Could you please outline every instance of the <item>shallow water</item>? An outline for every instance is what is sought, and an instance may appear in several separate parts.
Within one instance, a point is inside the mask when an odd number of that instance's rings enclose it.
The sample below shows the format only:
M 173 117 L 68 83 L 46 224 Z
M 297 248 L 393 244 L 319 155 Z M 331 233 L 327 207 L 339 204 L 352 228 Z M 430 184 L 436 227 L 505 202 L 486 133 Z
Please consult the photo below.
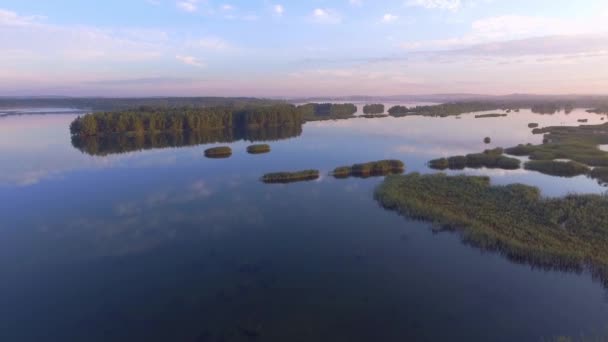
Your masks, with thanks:
M 244 151 L 249 142 L 230 143 L 234 155 L 228 159 L 205 159 L 202 151 L 214 144 L 100 156 L 87 155 L 72 147 L 67 126 L 76 115 L 21 116 L 0 118 L 0 337 L 1 341 L 251 341 L 402 341 L 407 340 L 536 341 L 554 336 L 604 333 L 608 325 L 608 291 L 589 275 L 531 268 L 463 244 L 456 233 L 434 234 L 429 224 L 408 220 L 379 207 L 371 194 L 381 178 L 336 180 L 325 175 L 336 166 L 388 158 L 402 159 L 408 171 L 435 172 L 425 167 L 428 159 L 526 143 L 541 143 L 542 136 L 532 135 L 527 123 L 578 125 L 577 119 L 588 118 L 590 124 L 601 123 L 600 116 L 577 110 L 570 114 L 539 115 L 524 111 L 501 118 L 475 119 L 473 115 L 442 118 L 413 117 L 351 120 L 307 123 L 298 138 L 271 142 L 272 153 L 252 156 Z M 496 185 L 517 182 L 538 186 L 546 196 L 560 196 L 571 192 L 602 193 L 606 189 L 587 177 L 559 178 L 523 170 L 510 171 L 481 169 L 465 173 L 490 175 Z M 318 181 L 284 185 L 265 185 L 258 180 L 265 172 L 298 170 L 318 167 L 324 176 Z M 490 145 L 482 143 L 485 136 L 493 138 Z

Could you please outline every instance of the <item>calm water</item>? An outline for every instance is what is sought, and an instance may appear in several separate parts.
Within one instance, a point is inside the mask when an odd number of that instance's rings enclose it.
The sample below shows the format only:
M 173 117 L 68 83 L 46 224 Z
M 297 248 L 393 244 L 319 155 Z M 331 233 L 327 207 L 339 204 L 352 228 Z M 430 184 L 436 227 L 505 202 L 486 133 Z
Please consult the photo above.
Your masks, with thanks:
M 601 123 L 599 116 L 578 110 L 570 114 L 538 115 L 523 111 L 504 118 L 474 119 L 472 115 L 445 118 L 357 119 L 306 124 L 300 137 L 273 142 L 271 154 L 251 156 L 244 152 L 248 142 L 229 143 L 235 152 L 230 159 L 215 160 L 203 158 L 204 145 L 99 156 L 88 155 L 71 146 L 67 125 L 76 115 L 21 116 L 0 118 L 0 341 L 407 341 L 537 341 L 559 335 L 601 334 L 608 330 L 608 291 L 589 275 L 544 270 L 510 262 L 503 257 L 462 244 L 457 234 L 434 234 L 429 224 L 411 221 L 378 207 L 371 194 L 382 178 L 337 180 L 326 176 L 317 181 L 286 185 L 264 185 L 258 178 L 265 172 L 319 168 L 325 175 L 336 166 L 387 158 L 403 159 L 408 171 L 433 172 L 424 165 L 431 158 L 481 151 L 486 148 L 540 142 L 543 137 L 531 135 L 528 123 L 577 125 L 577 119 L 590 118 L 589 124 Z M 599 193 L 607 190 L 586 177 L 558 178 L 525 171 L 476 170 L 469 173 L 490 175 L 495 184 L 518 182 L 539 186 L 547 197 L 574 192 Z M 493 137 L 490 146 L 482 143 L 485 136 Z

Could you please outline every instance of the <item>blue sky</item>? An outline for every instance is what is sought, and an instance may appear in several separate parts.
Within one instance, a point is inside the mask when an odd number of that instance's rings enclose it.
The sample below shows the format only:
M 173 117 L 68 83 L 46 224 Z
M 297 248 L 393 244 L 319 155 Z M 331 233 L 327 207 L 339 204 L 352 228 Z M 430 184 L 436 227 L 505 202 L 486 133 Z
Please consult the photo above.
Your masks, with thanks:
M 518 92 L 541 93 L 605 93 L 608 85 L 608 3 L 604 0 L 526 0 L 314 0 L 306 1 L 124 0 L 90 1 L 58 0 L 52 1 L 0 0 L 0 95 L 89 95 L 122 96 L 182 95 L 266 96 L 379 95 L 463 92 L 501 94 Z

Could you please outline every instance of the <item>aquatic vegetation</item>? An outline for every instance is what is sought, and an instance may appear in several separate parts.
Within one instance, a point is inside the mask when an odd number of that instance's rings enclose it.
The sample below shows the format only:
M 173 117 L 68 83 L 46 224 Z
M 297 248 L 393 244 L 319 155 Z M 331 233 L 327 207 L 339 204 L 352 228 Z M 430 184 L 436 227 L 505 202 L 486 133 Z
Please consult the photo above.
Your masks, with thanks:
M 600 150 L 597 145 L 608 144 L 608 124 L 602 124 L 600 125 L 562 126 L 548 127 L 534 130 L 534 134 L 545 134 L 544 139 L 544 143 L 540 145 L 520 145 L 506 149 L 505 152 L 510 155 L 521 156 L 529 156 L 531 160 L 544 160 L 567 159 L 591 166 L 608 166 L 608 152 Z
M 304 171 L 290 172 L 283 172 L 269 173 L 264 175 L 261 179 L 264 183 L 290 183 L 294 182 L 314 180 L 320 178 L 320 172 L 317 170 L 302 170 Z
M 478 168 L 484 167 L 489 168 L 497 168 L 511 170 L 519 169 L 521 163 L 519 159 L 504 156 L 502 147 L 489 150 L 486 150 L 482 153 L 469 154 L 465 156 L 455 156 L 447 158 L 442 158 L 429 161 L 428 166 L 431 168 L 440 170 L 451 169 Z
M 567 177 L 572 177 L 580 175 L 586 174 L 591 170 L 586 165 L 573 161 L 564 161 L 542 160 L 532 160 L 524 164 L 524 168 L 528 170 L 537 171 L 547 175 Z
M 491 142 L 491 138 L 489 137 L 485 137 L 487 138 L 483 138 L 485 139 L 483 140 L 485 144 L 490 144 Z
M 528 126 L 530 128 L 538 128 L 539 126 L 539 124 L 537 123 L 529 123 Z
M 368 104 L 363 107 L 363 113 L 366 114 L 383 114 L 385 111 L 385 106 L 382 104 Z
M 404 173 L 405 166 L 403 162 L 399 160 L 382 160 L 379 161 L 357 164 L 350 166 L 344 166 L 336 168 L 332 173 L 333 176 L 337 178 L 344 178 L 352 176 L 355 177 L 360 177 L 381 176 L 389 174 Z
M 360 115 L 357 117 L 366 118 L 370 118 L 368 119 L 377 118 L 384 118 L 389 117 L 389 115 L 383 114 L 362 114 L 364 115 Z
M 247 152 L 251 154 L 258 154 L 269 153 L 271 150 L 270 145 L 266 144 L 258 144 L 254 145 L 251 145 L 247 147 Z
M 422 106 L 418 106 L 409 108 L 404 106 L 394 106 L 388 111 L 391 116 L 398 117 L 414 115 L 440 117 L 444 117 L 468 113 L 500 109 L 501 105 L 496 103 L 482 102 L 458 102 L 456 103 L 448 103 L 436 105 Z
M 595 275 L 608 281 L 608 195 L 573 195 L 554 199 L 542 198 L 538 188 L 519 184 L 492 187 L 489 177 L 465 176 L 448 176 L 444 174 L 422 175 L 414 172 L 413 174 L 388 176 L 375 192 L 375 199 L 388 209 L 397 211 L 403 215 L 411 218 L 430 221 L 445 229 L 460 231 L 464 240 L 484 249 L 500 251 L 513 260 L 547 267 L 581 270 L 586 266 L 592 266 Z
M 507 114 L 494 113 L 490 114 L 487 114 L 475 115 L 475 118 L 490 118 L 505 117 L 509 115 Z
M 205 156 L 211 158 L 223 158 L 230 157 L 232 154 L 232 150 L 230 147 L 226 146 L 219 146 L 221 147 L 217 147 L 206 149 L 204 152 Z
M 589 173 L 589 177 L 596 179 L 597 179 L 600 184 L 608 184 L 608 167 L 594 167 Z

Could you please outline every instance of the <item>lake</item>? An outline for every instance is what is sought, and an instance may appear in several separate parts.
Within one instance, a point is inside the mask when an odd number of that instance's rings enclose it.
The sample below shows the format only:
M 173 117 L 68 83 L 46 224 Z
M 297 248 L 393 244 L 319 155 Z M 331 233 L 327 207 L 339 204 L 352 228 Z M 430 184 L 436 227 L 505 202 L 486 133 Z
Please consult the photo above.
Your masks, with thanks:
M 73 147 L 68 126 L 77 114 L 5 116 L 0 119 L 0 341 L 10 341 L 382 341 L 544 341 L 559 336 L 604 336 L 608 328 L 608 290 L 587 272 L 576 273 L 536 268 L 462 243 L 458 233 L 436 233 L 428 223 L 409 220 L 379 206 L 372 193 L 383 178 L 337 179 L 327 175 L 334 167 L 389 158 L 403 160 L 407 172 L 436 173 L 425 165 L 430 159 L 528 143 L 542 143 L 542 135 L 533 135 L 527 125 L 579 125 L 578 119 L 589 119 L 588 125 L 603 123 L 600 116 L 578 109 L 569 114 L 539 115 L 526 110 L 503 117 L 475 119 L 473 114 L 445 118 L 421 117 L 358 119 L 306 123 L 300 133 L 266 135 L 273 151 L 260 155 L 246 154 L 247 140 L 216 144 L 152 143 L 143 151 L 109 148 L 99 153 Z M 512 171 L 479 169 L 463 173 L 489 175 L 494 184 L 522 183 L 539 187 L 545 196 L 561 196 L 571 193 L 604 193 L 607 189 L 588 177 L 558 178 L 520 169 Z M 315 181 L 290 184 L 263 184 L 259 179 L 266 172 L 305 170 L 320 169 L 322 177 Z M 202 152 L 208 147 L 231 145 L 234 154 L 228 159 L 207 159 Z M 492 137 L 492 143 L 484 144 L 483 138 Z

